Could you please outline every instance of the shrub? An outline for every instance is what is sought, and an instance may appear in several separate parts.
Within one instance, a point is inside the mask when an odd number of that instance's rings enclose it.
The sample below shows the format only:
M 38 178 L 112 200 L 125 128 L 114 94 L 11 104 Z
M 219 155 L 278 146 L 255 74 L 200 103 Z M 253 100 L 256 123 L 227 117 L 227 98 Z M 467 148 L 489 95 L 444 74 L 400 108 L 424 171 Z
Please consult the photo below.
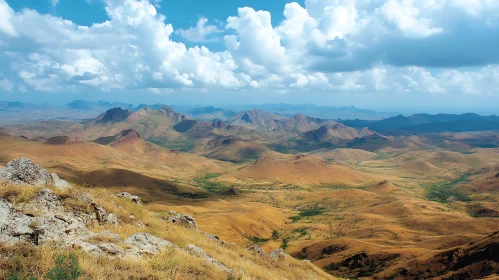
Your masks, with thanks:
M 56 266 L 48 272 L 45 277 L 51 280 L 71 280 L 78 279 L 81 273 L 81 269 L 78 265 L 78 260 L 76 255 L 71 253 L 69 254 L 64 254 L 57 256 L 56 262 Z
M 272 238 L 273 240 L 277 240 L 279 236 L 279 232 L 277 230 L 273 230 L 272 234 Z
M 8 280 L 36 280 L 38 279 L 34 277 L 30 277 L 26 276 L 22 273 L 16 270 L 15 270 L 11 273 L 13 274 L 8 273 L 5 275 L 5 279 Z
M 283 238 L 283 241 L 282 239 L 283 243 L 281 244 L 281 248 L 283 249 L 286 249 L 288 246 L 288 240 L 289 242 L 288 238 Z

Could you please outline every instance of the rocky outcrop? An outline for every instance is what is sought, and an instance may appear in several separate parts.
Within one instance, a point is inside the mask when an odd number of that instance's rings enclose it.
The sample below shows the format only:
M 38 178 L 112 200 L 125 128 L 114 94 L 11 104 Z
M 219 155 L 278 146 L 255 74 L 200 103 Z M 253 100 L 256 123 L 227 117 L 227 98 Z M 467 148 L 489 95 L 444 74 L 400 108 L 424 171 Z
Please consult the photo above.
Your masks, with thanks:
M 11 205 L 7 200 L 3 199 L 0 198 L 0 230 L 6 223 L 11 211 Z
M 53 244 L 62 248 L 73 247 L 97 255 L 105 255 L 113 257 L 122 257 L 126 256 L 137 257 L 159 253 L 162 248 L 173 246 L 170 242 L 147 233 L 135 233 L 123 241 L 119 235 L 106 231 L 99 233 L 92 232 L 86 226 L 87 221 L 76 211 L 72 211 L 65 208 L 58 197 L 49 189 L 41 189 L 32 201 L 16 206 L 23 211 L 16 210 L 6 199 L 0 199 L 0 241 L 9 244 L 15 244 L 21 242 L 28 242 L 34 245 Z M 86 196 L 81 196 L 80 203 L 90 203 L 95 211 L 94 216 L 90 220 L 106 223 L 117 224 L 118 220 L 115 214 L 107 212 L 103 207 L 96 204 Z M 126 250 L 119 246 L 122 242 L 126 246 Z M 97 240 L 107 240 L 101 243 Z
M 123 198 L 124 198 L 128 199 L 135 203 L 139 205 L 142 205 L 142 201 L 141 200 L 138 196 L 134 195 L 129 194 L 131 193 L 126 192 L 122 192 L 115 195 L 118 197 Z
M 95 203 L 92 203 L 91 205 L 94 209 L 96 218 L 99 223 L 105 223 L 117 225 L 118 223 L 118 219 L 116 215 L 112 213 L 108 213 L 104 208 L 99 205 Z
M 265 255 L 265 251 L 262 248 L 255 244 L 254 244 L 249 247 L 248 246 L 248 250 L 260 255 L 263 256 Z
M 66 181 L 59 178 L 59 176 L 55 173 L 51 173 L 51 175 L 53 182 L 53 186 L 60 189 L 66 189 L 71 188 L 71 184 L 70 184 Z
M 285 258 L 290 257 L 290 255 L 286 253 L 285 253 L 283 249 L 279 248 L 279 249 L 274 250 L 268 253 L 267 256 L 275 260 L 279 260 L 281 258 Z
M 185 214 L 180 214 L 174 211 L 170 210 L 168 213 L 168 217 L 165 219 L 168 221 L 175 224 L 196 230 L 198 230 L 198 226 L 197 226 L 196 222 L 192 216 Z
M 220 239 L 218 236 L 207 233 L 204 233 L 205 236 L 209 239 L 213 241 L 214 241 L 220 245 L 228 246 L 233 245 L 235 245 L 235 243 L 233 242 L 228 243 Z
M 186 247 L 187 251 L 192 254 L 204 259 L 218 269 L 225 272 L 233 272 L 233 270 L 228 268 L 227 267 L 212 256 L 205 253 L 205 251 L 201 248 L 197 246 L 192 244 L 187 244 Z
M 49 172 L 39 165 L 27 158 L 20 158 L 9 162 L 6 168 L 1 171 L 0 175 L 0 179 L 18 184 L 27 184 L 36 186 L 53 185 L 53 180 Z
M 44 186 L 48 185 L 63 189 L 72 187 L 67 181 L 60 179 L 58 175 L 54 173 L 50 174 L 49 172 L 39 165 L 35 163 L 31 160 L 27 158 L 19 158 L 9 162 L 6 168 L 0 170 L 0 181 L 5 181 L 16 184 L 24 184 L 36 186 Z
M 4 210 L 2 216 L 2 224 L 0 240 L 7 243 L 28 242 L 38 245 L 44 244 L 48 242 L 55 242 L 60 245 L 65 246 L 72 246 L 73 243 L 79 240 L 83 240 L 90 237 L 91 233 L 86 227 L 84 223 L 73 214 L 66 211 L 61 204 L 59 200 L 50 189 L 42 189 L 31 202 L 21 205 L 24 213 L 11 208 L 7 216 L 5 215 L 6 211 Z M 24 214 L 27 213 L 36 213 L 36 215 L 32 214 Z
M 132 235 L 125 240 L 124 244 L 130 247 L 127 251 L 127 254 L 138 257 L 140 256 L 156 254 L 160 252 L 163 247 L 170 247 L 174 245 L 168 241 L 147 233 L 138 233 Z

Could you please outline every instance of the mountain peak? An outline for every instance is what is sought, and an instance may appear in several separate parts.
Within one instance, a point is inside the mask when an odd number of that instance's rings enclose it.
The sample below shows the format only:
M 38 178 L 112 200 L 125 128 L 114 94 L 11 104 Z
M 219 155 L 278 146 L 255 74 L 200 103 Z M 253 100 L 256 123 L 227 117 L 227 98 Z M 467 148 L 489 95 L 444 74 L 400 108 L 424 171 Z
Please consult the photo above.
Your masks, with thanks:
M 162 113 L 165 116 L 169 118 L 175 119 L 178 123 L 189 118 L 187 116 L 180 113 L 175 112 L 170 106 L 165 106 L 157 110 L 157 111 Z
M 96 123 L 106 123 L 110 122 L 113 123 L 123 121 L 127 119 L 132 113 L 132 112 L 128 110 L 124 110 L 119 107 L 117 107 L 108 110 L 104 113 L 100 115 L 95 119 L 94 119 Z

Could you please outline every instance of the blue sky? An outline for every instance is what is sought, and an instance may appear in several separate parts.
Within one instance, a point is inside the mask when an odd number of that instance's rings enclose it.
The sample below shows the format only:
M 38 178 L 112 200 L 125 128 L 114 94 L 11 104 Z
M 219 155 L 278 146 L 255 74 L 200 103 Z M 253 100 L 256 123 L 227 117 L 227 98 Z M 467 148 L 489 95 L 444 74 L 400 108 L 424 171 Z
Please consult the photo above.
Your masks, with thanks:
M 499 0 L 304 0 L 296 2 L 279 0 L 179 0 L 0 0 L 0 100 L 18 100 L 36 102 L 62 103 L 75 99 L 161 103 L 217 104 L 274 102 L 323 104 L 340 106 L 349 105 L 382 110 L 499 113 L 499 11 Z

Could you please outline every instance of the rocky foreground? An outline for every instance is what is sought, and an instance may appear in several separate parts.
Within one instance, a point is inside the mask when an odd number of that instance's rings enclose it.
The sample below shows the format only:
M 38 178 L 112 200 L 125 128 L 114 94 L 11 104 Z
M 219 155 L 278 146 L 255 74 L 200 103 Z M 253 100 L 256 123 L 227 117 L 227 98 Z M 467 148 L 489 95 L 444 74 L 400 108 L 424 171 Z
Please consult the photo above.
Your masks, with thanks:
M 242 277 L 249 272 L 247 268 L 234 266 L 234 260 L 224 262 L 209 254 L 202 247 L 192 244 L 178 244 L 147 232 L 155 228 L 151 225 L 139 220 L 134 214 L 118 215 L 103 206 L 91 195 L 61 179 L 54 173 L 50 173 L 26 157 L 10 161 L 5 169 L 0 170 L 0 246 L 7 248 L 20 244 L 35 247 L 50 247 L 60 251 L 76 251 L 98 257 L 129 260 L 146 261 L 155 255 L 162 254 L 167 250 L 174 250 L 178 254 L 194 258 L 220 279 L 227 279 L 227 274 Z M 117 201 L 122 200 L 125 206 L 134 209 L 139 213 L 154 216 L 163 223 L 170 224 L 169 231 L 184 231 L 195 240 L 201 239 L 208 240 L 209 247 L 221 247 L 234 251 L 239 250 L 235 244 L 224 242 L 214 235 L 199 232 L 193 217 L 171 211 L 159 214 L 146 212 L 139 197 L 125 192 L 113 195 Z M 252 258 L 257 258 L 257 262 L 284 262 L 277 267 L 294 262 L 294 266 L 303 266 L 306 277 L 301 279 L 315 279 L 327 276 L 308 264 L 293 259 L 281 250 L 276 250 L 267 254 L 255 245 L 238 257 L 244 259 L 244 254 L 249 254 L 249 258 L 242 261 L 258 266 Z M 279 275 L 279 271 L 273 271 L 267 279 L 272 279 L 271 274 Z M 129 229 L 135 232 L 122 238 Z M 114 208 L 121 212 L 124 207 L 119 205 Z M 191 275 L 193 279 L 206 278 Z M 8 257 L 4 256 L 4 261 L 8 261 Z M 143 232 L 136 232 L 142 228 Z M 259 268 L 263 270 L 273 268 Z

